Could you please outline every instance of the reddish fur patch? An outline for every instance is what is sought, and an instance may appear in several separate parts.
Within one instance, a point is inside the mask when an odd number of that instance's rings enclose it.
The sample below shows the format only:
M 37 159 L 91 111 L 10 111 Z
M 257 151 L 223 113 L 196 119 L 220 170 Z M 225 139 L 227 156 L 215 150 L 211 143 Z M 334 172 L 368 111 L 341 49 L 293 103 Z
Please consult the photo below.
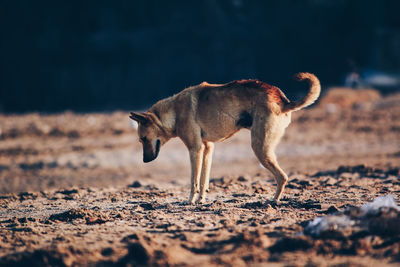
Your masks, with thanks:
M 261 81 L 252 79 L 248 79 L 246 80 L 240 80 L 231 82 L 228 84 L 236 84 L 245 87 L 261 88 L 265 90 L 267 92 L 268 96 L 268 100 L 274 102 L 279 103 L 283 103 L 282 94 L 280 90 L 280 89 L 274 86 L 273 86 Z

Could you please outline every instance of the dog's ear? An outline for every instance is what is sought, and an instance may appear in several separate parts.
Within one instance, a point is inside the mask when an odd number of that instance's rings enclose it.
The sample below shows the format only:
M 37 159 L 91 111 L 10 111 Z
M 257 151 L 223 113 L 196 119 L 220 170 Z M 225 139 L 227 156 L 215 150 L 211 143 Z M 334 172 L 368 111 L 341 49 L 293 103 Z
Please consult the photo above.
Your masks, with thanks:
M 149 118 L 148 117 L 145 113 L 140 113 L 132 112 L 130 113 L 130 117 L 133 121 L 134 120 L 143 125 L 144 125 L 149 122 Z

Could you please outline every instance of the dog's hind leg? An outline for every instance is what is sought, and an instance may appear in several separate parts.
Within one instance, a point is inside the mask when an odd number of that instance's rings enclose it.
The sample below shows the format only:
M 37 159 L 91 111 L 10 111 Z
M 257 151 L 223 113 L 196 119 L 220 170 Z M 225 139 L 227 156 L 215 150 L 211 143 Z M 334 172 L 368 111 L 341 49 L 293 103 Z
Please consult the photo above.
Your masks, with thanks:
M 275 115 L 272 115 L 267 118 L 256 117 L 251 130 L 251 137 L 252 149 L 262 165 L 269 170 L 273 174 L 277 184 L 277 189 L 273 200 L 279 201 L 285 186 L 288 180 L 287 176 L 277 163 L 275 152 L 275 148 L 283 134 L 287 124 L 278 117 L 275 117 Z
M 204 145 L 205 147 L 203 155 L 203 162 L 200 179 L 200 194 L 197 203 L 202 203 L 204 200 L 206 192 L 208 192 L 210 171 L 212 162 L 212 156 L 214 149 L 214 143 L 210 142 L 205 142 Z

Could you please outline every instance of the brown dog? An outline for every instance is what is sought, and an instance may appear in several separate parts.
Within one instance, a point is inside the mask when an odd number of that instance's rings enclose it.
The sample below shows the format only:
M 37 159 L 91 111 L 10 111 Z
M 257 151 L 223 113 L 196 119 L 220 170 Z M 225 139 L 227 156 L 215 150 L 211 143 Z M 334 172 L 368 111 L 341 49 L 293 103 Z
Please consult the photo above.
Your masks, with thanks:
M 171 97 L 159 101 L 146 112 L 142 113 L 136 113 L 132 112 L 130 118 L 139 123 L 138 134 L 143 147 L 143 162 L 150 162 L 157 157 L 161 146 L 167 142 L 170 138 L 179 137 L 189 150 L 191 166 L 191 189 L 188 203 L 193 204 L 195 200 L 195 195 L 199 192 L 198 203 L 203 201 L 209 185 L 209 178 L 214 142 L 225 140 L 243 128 L 251 129 L 251 142 L 253 151 L 263 166 L 271 171 L 277 183 L 277 188 L 274 198 L 278 202 L 287 181 L 287 176 L 279 166 L 274 152 L 275 148 L 291 120 L 291 112 L 301 109 L 314 103 L 319 96 L 321 88 L 320 83 L 316 76 L 310 73 L 300 73 L 295 77 L 299 80 L 308 80 L 310 84 L 310 89 L 307 95 L 299 101 L 290 102 L 280 89 L 257 80 L 247 80 L 235 81 L 225 84 L 210 84 L 204 82 L 196 86 L 190 87 Z

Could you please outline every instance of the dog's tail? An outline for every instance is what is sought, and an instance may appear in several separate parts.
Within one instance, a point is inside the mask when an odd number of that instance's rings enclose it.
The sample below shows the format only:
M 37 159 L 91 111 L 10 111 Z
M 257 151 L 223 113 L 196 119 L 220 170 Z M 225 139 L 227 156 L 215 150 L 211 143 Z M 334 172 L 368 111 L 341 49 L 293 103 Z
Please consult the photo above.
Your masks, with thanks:
M 320 82 L 318 78 L 313 74 L 309 73 L 299 73 L 295 75 L 295 79 L 299 81 L 306 80 L 308 80 L 310 87 L 308 94 L 302 99 L 285 104 L 282 110 L 283 113 L 287 112 L 296 111 L 308 106 L 314 103 L 318 98 L 320 94 L 321 88 Z

